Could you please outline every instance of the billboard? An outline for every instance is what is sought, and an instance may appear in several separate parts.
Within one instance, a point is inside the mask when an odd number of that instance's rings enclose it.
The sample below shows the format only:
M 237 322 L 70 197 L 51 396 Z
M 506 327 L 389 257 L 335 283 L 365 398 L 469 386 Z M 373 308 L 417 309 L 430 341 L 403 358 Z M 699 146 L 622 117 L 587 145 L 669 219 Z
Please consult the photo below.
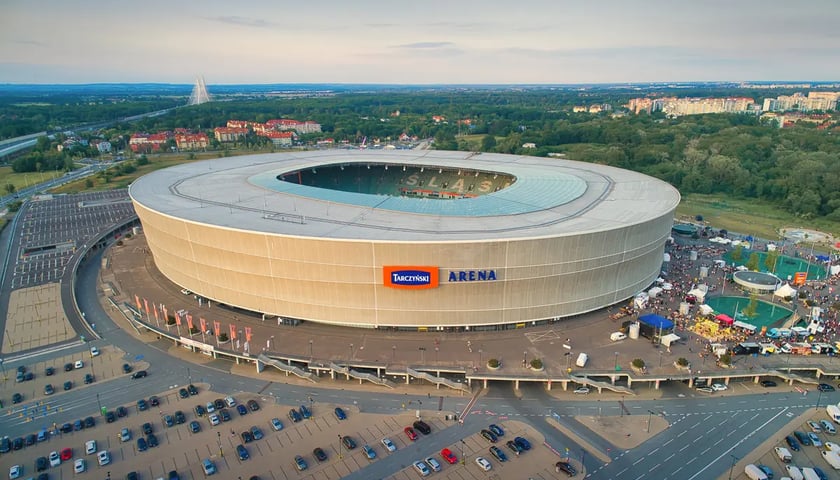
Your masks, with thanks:
M 439 271 L 438 267 L 428 266 L 383 266 L 383 281 L 384 285 L 391 288 L 406 289 L 426 289 L 438 287 L 439 281 Z

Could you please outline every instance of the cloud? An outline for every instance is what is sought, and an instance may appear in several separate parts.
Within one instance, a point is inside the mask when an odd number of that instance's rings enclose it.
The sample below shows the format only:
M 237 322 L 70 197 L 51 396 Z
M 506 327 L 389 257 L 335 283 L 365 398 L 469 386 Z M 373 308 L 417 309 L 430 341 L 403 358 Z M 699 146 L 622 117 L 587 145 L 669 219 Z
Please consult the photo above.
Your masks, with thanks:
M 206 19 L 217 22 L 233 25 L 260 28 L 273 28 L 277 26 L 276 24 L 262 19 L 236 16 L 219 16 L 217 17 L 205 17 Z
M 402 49 L 445 49 L 454 48 L 455 44 L 452 42 L 416 42 L 414 43 L 394 45 L 389 48 Z
M 48 46 L 44 43 L 39 41 L 33 40 L 16 40 L 12 42 L 12 43 L 24 45 L 28 45 L 41 47 L 45 47 Z

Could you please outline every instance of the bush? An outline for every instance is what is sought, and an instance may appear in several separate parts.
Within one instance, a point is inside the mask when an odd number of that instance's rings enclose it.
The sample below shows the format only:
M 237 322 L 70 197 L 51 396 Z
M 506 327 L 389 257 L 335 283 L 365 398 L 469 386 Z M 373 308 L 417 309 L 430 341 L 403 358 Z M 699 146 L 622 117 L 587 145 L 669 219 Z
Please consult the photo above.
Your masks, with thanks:
M 798 293 L 798 297 L 801 299 L 807 298 L 808 295 L 807 292 L 800 290 Z
M 500 362 L 499 360 L 495 358 L 492 358 L 488 360 L 487 365 L 488 367 L 493 368 L 497 368 L 500 366 Z
M 541 370 L 543 367 L 543 363 L 541 359 L 537 358 L 531 360 L 530 364 L 531 368 L 532 368 L 536 370 Z
M 174 317 L 173 316 L 169 316 L 166 320 L 166 324 L 169 325 L 175 325 L 176 323 L 176 321 Z
M 224 342 L 228 341 L 229 338 L 227 333 L 221 332 L 218 338 L 220 342 Z
M 686 367 L 689 365 L 689 361 L 685 358 L 683 357 L 679 357 L 676 363 L 681 367 Z
M 645 361 L 639 358 L 637 358 L 632 360 L 631 364 L 634 368 L 641 369 L 645 368 Z
M 731 365 L 732 360 L 731 355 L 727 353 L 720 356 L 719 361 L 721 364 L 726 365 Z
M 194 325 L 193 327 L 189 328 L 189 333 L 194 335 L 195 334 L 200 333 L 198 327 L 197 329 Z

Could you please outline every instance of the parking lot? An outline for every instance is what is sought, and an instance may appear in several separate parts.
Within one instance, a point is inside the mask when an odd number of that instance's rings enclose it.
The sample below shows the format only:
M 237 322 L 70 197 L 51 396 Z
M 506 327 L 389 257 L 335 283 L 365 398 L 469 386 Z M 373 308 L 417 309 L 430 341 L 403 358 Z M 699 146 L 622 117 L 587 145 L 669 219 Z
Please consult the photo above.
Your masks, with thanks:
M 12 289 L 26 288 L 58 281 L 64 273 L 64 268 L 77 248 L 81 248 L 103 229 L 110 225 L 114 225 L 135 214 L 125 189 L 111 191 L 86 193 L 74 195 L 42 196 L 28 202 L 19 221 L 16 248 L 13 256 L 15 263 L 11 270 L 12 276 L 10 284 Z
M 66 317 L 60 301 L 60 283 L 51 283 L 12 291 L 10 296 L 4 332 L 4 340 L 0 349 L 3 354 L 8 354 L 25 351 L 63 342 L 72 339 L 76 334 Z

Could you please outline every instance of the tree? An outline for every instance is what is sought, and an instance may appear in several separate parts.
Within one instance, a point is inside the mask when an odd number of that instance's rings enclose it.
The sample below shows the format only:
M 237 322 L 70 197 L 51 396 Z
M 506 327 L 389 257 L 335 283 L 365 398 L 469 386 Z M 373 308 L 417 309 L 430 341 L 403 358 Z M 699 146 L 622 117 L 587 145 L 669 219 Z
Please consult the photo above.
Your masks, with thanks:
M 750 300 L 748 304 L 741 312 L 747 317 L 752 318 L 757 315 L 757 310 L 758 302 L 757 298 L 755 294 L 750 294 Z
M 751 252 L 749 259 L 746 264 L 746 268 L 751 271 L 758 271 L 759 269 L 760 257 L 758 252 Z
M 492 135 L 486 135 L 482 138 L 481 147 L 482 152 L 491 152 L 495 148 L 497 143 L 495 137 Z
M 632 367 L 633 367 L 637 369 L 644 369 L 646 364 L 645 364 L 644 360 L 643 360 L 639 358 L 635 358 L 637 359 L 633 359 L 631 363 Z
M 500 362 L 499 360 L 495 358 L 492 358 L 488 360 L 487 365 L 488 367 L 493 368 L 499 368 L 500 364 Z
M 766 270 L 770 272 L 775 273 L 776 268 L 779 255 L 778 251 L 774 250 L 770 250 L 765 257 L 764 264 Z
M 687 367 L 688 367 L 689 363 L 687 359 L 683 357 L 680 357 L 676 362 L 677 365 L 684 368 Z
M 731 356 L 729 353 L 725 353 L 719 357 L 719 362 L 724 365 L 728 366 L 731 365 L 731 360 L 732 362 Z
M 85 183 L 85 187 L 88 188 L 92 188 L 94 185 L 93 179 L 89 178 L 86 178 Z
M 5 192 L 10 195 L 13 194 L 16 190 L 16 189 L 15 185 L 11 183 L 7 183 L 4 187 Z
M 743 248 L 740 244 L 732 251 L 731 255 L 732 259 L 736 261 L 736 262 L 740 262 L 743 256 Z
M 535 358 L 531 360 L 530 365 L 532 369 L 536 370 L 540 370 L 543 368 L 543 364 L 542 360 L 538 358 Z

